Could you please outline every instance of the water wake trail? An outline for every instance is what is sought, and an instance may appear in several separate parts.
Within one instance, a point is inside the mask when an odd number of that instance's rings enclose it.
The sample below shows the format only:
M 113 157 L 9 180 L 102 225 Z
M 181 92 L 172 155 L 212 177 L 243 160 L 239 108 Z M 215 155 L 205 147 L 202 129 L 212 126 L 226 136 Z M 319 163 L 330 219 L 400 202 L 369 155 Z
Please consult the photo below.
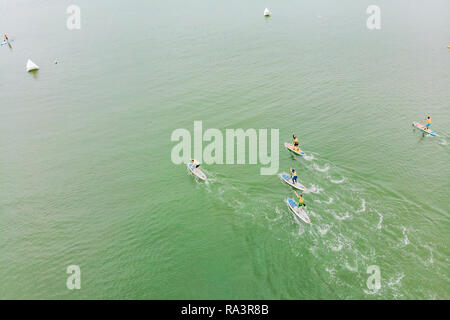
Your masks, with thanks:
M 313 165 L 314 169 L 320 172 L 327 172 L 330 168 L 330 167 L 327 163 L 323 168 L 319 167 L 315 162 Z

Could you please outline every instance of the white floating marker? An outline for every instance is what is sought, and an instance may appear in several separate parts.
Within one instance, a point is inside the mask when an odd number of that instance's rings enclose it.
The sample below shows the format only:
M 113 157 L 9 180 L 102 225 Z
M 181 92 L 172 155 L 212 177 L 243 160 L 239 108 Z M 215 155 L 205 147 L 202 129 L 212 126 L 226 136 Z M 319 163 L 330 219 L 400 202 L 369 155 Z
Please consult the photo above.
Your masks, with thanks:
M 39 67 L 33 62 L 29 59 L 28 59 L 26 67 L 27 71 L 28 72 L 36 70 L 39 70 Z
M 267 8 L 265 8 L 264 12 L 264 16 L 269 17 L 271 14 L 270 10 Z

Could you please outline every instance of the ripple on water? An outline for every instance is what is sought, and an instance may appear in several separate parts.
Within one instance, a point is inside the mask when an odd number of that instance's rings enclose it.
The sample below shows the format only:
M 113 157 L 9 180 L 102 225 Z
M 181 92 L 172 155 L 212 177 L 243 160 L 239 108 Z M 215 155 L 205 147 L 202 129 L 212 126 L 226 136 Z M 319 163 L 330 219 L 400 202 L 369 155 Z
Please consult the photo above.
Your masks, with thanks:
M 275 222 L 283 218 L 282 213 L 278 206 L 277 206 L 274 211 L 276 213 L 275 218 L 272 218 L 268 216 L 268 212 L 270 212 L 271 211 L 266 211 L 265 214 L 265 219 L 270 222 Z
M 330 245 L 329 248 L 333 251 L 338 252 L 342 250 L 343 246 L 343 245 L 339 240 L 337 244 L 338 245 Z
M 401 286 L 401 281 L 405 276 L 405 274 L 403 273 L 399 273 L 399 274 L 395 276 L 390 278 L 388 284 L 388 286 L 392 289 L 396 290 L 397 288 L 395 287 L 400 286 Z
M 340 220 L 341 221 L 346 220 L 350 218 L 351 218 L 351 216 L 348 211 L 345 211 L 345 213 L 339 213 L 333 210 L 327 210 L 327 212 L 331 213 L 336 220 Z
M 320 194 L 323 190 L 324 192 L 324 189 L 314 184 L 313 184 L 305 191 L 303 192 L 305 193 L 309 193 Z
M 383 215 L 379 212 L 376 210 L 374 211 L 379 215 L 379 219 L 380 218 L 378 223 L 377 225 L 377 229 L 381 229 L 382 227 L 383 219 Z
M 315 199 L 314 202 L 319 203 L 328 204 L 332 204 L 334 202 L 334 198 L 332 197 L 328 197 L 330 198 L 326 201 L 323 201 L 319 199 Z
M 319 226 L 318 227 L 318 231 L 321 236 L 325 236 L 331 228 L 331 226 L 327 224 L 326 224 L 322 226 L 323 227 Z
M 316 171 L 323 172 L 327 172 L 330 168 L 331 167 L 327 164 L 322 168 L 318 165 L 315 163 L 314 162 L 313 166 Z
M 365 199 L 362 198 L 361 200 L 362 202 L 361 209 L 356 211 L 356 213 L 362 213 L 366 211 L 366 203 Z
M 444 139 L 440 139 L 438 143 L 439 145 L 443 146 L 447 146 L 448 144 L 448 142 Z
M 346 181 L 346 178 L 345 177 L 341 177 L 343 178 L 339 180 L 331 179 L 330 177 L 330 181 L 335 184 L 340 184 Z
M 406 232 L 407 231 L 406 227 L 402 227 L 402 232 L 404 237 L 403 240 L 402 240 L 405 245 L 405 246 L 409 244 L 409 240 L 407 235 Z
M 427 245 L 421 245 L 425 248 L 429 250 L 430 254 L 430 256 L 427 261 L 429 264 L 433 264 L 434 263 L 433 254 L 433 248 Z
M 358 272 L 358 266 L 356 262 L 355 266 L 351 266 L 348 261 L 347 259 L 345 263 L 345 268 L 348 270 L 352 272 Z

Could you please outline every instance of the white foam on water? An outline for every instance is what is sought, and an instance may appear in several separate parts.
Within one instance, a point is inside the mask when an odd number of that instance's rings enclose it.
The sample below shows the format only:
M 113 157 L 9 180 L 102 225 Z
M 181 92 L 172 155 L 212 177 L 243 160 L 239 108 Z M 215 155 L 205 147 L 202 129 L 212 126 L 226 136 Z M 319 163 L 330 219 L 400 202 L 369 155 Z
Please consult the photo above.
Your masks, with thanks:
M 430 251 L 430 256 L 427 261 L 428 261 L 428 263 L 432 264 L 434 263 L 433 254 L 433 248 L 427 245 L 424 245 L 422 246 Z
M 400 275 L 396 278 L 398 279 L 394 279 L 393 277 L 389 279 L 388 286 L 392 289 L 395 287 L 393 286 L 401 285 L 401 281 L 405 276 L 405 274 L 404 273 L 400 273 Z
M 225 188 L 224 187 L 220 187 L 218 191 L 216 192 L 221 195 L 225 192 Z
M 344 215 L 340 215 L 335 212 L 336 211 L 331 211 L 331 212 L 335 219 L 340 220 L 345 220 L 351 217 L 348 211 L 346 211 Z
M 292 234 L 295 235 L 300 235 L 304 233 L 303 225 L 306 223 L 304 222 L 300 219 L 289 209 L 288 209 L 291 214 L 293 217 L 295 222 L 299 227 L 299 232 L 296 234 Z M 300 234 L 300 229 L 302 229 L 302 231 Z
M 326 267 L 325 270 L 329 274 L 331 283 L 335 284 L 339 281 L 336 275 L 336 271 L 337 271 L 334 266 L 330 266 L 332 267 Z
M 308 216 L 317 217 L 317 215 L 314 211 L 310 210 L 306 210 L 305 208 L 306 213 Z
M 324 204 L 329 204 L 333 203 L 334 199 L 332 197 L 328 197 L 330 198 L 326 201 L 323 201 Z M 322 203 L 322 201 L 318 199 L 315 199 L 314 202 L 321 203 Z
M 375 289 L 371 291 L 369 290 L 363 289 L 364 293 L 368 295 L 373 295 L 377 294 L 379 289 Z
M 407 245 L 409 244 L 409 240 L 407 235 L 406 233 L 407 229 L 404 227 L 402 227 L 402 232 L 405 238 L 404 237 L 403 242 L 406 246 Z
M 333 251 L 338 252 L 342 250 L 343 246 L 343 244 L 339 241 L 338 245 L 336 246 L 334 246 L 332 245 L 328 247 Z
M 393 294 L 393 298 L 396 300 L 401 299 L 404 295 L 400 293 L 394 292 Z
M 229 201 L 225 201 L 225 199 L 224 199 L 221 201 L 227 202 L 230 207 L 236 210 L 242 209 L 244 207 L 244 203 L 236 199 L 233 199 Z M 246 212 L 248 212 L 247 210 Z
M 265 219 L 270 222 L 275 222 L 281 219 L 282 219 L 282 214 L 279 208 L 277 206 L 274 211 L 275 211 L 276 215 L 277 214 L 275 218 L 271 219 L 273 218 L 268 217 L 267 212 L 266 210 L 265 213 L 266 211 L 265 215 Z
M 326 235 L 330 229 L 331 228 L 330 225 L 327 224 L 323 226 L 325 227 L 323 228 L 322 229 L 319 225 L 318 230 L 319 234 L 322 236 Z
M 326 164 L 324 168 L 320 168 L 317 164 L 314 163 L 313 165 L 314 169 L 320 172 L 327 172 L 330 168 L 330 167 L 327 163 L 327 166 Z
M 308 250 L 314 255 L 317 249 L 317 246 L 313 246 L 315 247 L 310 247 Z
M 312 155 L 307 155 L 305 152 L 305 155 L 303 157 L 305 160 L 310 161 L 314 160 L 315 159 L 314 155 L 310 154 Z
M 355 266 L 355 267 L 350 266 L 347 260 L 345 263 L 345 265 L 346 269 L 353 272 L 358 272 L 358 267 L 357 262 Z
M 362 199 L 362 207 L 361 209 L 356 211 L 356 213 L 362 213 L 366 211 L 366 203 L 365 199 L 362 198 L 361 201 Z
M 336 271 L 335 269 L 331 267 L 332 268 L 326 267 L 325 270 L 331 275 L 329 276 L 334 276 L 334 275 Z
M 303 192 L 306 193 L 310 193 L 319 194 L 325 189 L 323 189 L 320 187 L 313 184 L 305 191 Z
M 340 184 L 346 181 L 346 178 L 344 177 L 340 180 L 336 180 L 330 179 L 331 182 L 335 184 Z
M 203 168 L 201 170 L 205 175 L 207 178 L 208 179 L 214 180 L 218 177 L 215 176 L 217 175 L 210 172 Z
M 304 225 L 299 225 L 298 232 L 297 231 L 297 236 L 299 236 L 303 235 L 303 234 L 305 231 L 304 227 L 302 226 Z
M 376 210 L 374 211 L 377 212 L 378 216 L 379 214 L 380 219 L 377 226 L 377 229 L 381 229 L 382 227 L 383 219 L 383 215 Z

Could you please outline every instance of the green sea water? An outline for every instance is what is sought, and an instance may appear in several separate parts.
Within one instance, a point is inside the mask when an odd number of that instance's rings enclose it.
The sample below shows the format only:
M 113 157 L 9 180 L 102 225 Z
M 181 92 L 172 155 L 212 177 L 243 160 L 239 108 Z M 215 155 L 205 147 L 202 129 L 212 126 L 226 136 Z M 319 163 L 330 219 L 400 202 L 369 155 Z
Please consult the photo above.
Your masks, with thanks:
M 450 60 L 450 4 L 447 0 L 419 1 L 311 1 L 205 1 L 108 1 L 0 0 L 0 30 L 13 39 L 12 48 L 0 46 L 0 299 L 450 299 L 449 241 L 449 196 Z M 210 183 L 197 182 L 184 167 L 171 162 L 171 134 L 177 127 L 193 131 L 194 120 L 202 120 L 204 128 L 280 129 L 280 172 L 294 166 L 309 191 L 304 193 L 311 222 L 308 226 L 290 213 L 284 200 L 294 193 L 275 176 L 260 176 L 260 165 L 202 165 Z M 413 121 L 421 121 L 430 114 L 439 137 L 425 137 L 411 126 Z M 73 3 L 81 8 L 81 30 L 68 30 L 66 8 Z M 366 8 L 373 3 L 381 8 L 381 30 L 368 30 Z M 281 145 L 290 139 L 295 131 L 307 156 L 295 159 Z M 81 270 L 81 290 L 67 290 L 67 266 L 78 265 Z M 367 287 L 369 265 L 380 267 L 381 287 L 377 290 Z M 42 69 L 32 75 L 25 72 L 25 64 L 29 57 Z M 273 17 L 263 18 L 264 7 L 272 9 Z

